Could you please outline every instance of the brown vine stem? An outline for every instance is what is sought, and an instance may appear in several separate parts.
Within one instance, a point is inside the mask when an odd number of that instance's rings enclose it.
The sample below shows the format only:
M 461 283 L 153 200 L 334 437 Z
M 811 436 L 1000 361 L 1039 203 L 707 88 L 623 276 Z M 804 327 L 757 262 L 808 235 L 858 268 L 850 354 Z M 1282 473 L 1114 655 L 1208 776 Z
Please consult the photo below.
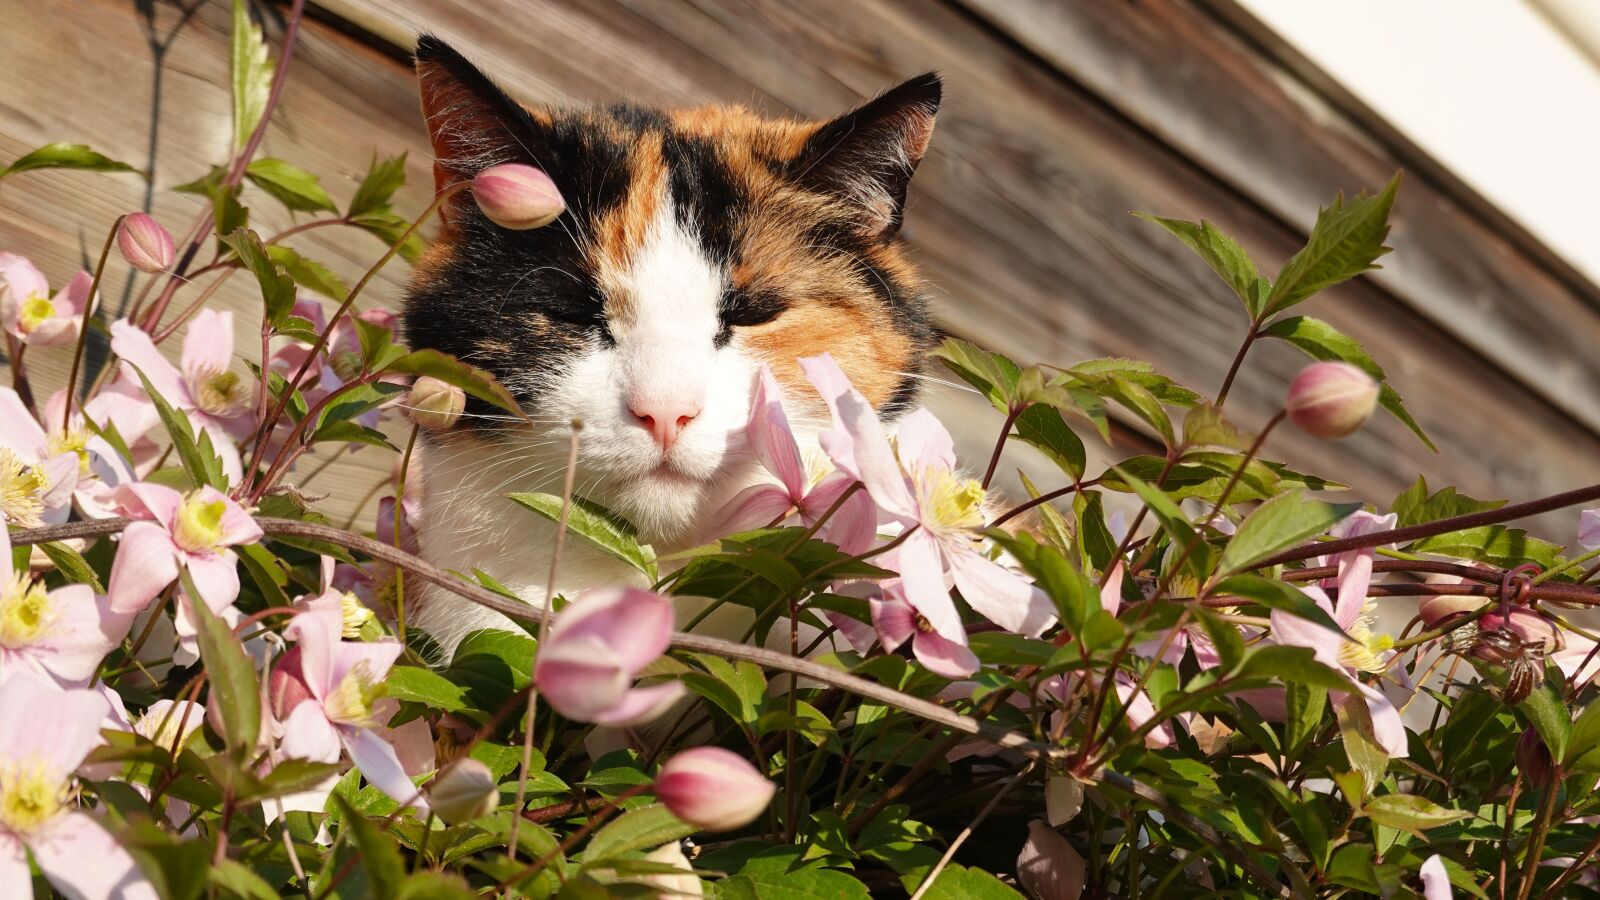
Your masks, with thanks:
M 87 342 L 87 337 L 105 265 L 111 248 L 126 217 L 121 214 L 114 222 L 101 251 L 84 304 L 79 334 L 77 338 L 68 378 L 63 394 L 62 433 L 66 434 L 70 429 L 73 395 Z
M 1600 499 L 1600 483 L 1534 500 L 1455 517 L 1333 541 L 1316 542 L 1287 550 L 1256 563 L 1252 568 L 1261 569 L 1323 555 L 1330 555 L 1389 544 L 1399 544 L 1466 529 L 1502 523 Z
M 1066 752 L 1020 734 L 949 710 L 945 707 L 807 659 L 800 659 L 772 650 L 699 635 L 675 632 L 669 644 L 673 649 L 705 653 L 795 674 L 899 709 L 952 730 L 1045 761 L 1061 761 Z M 281 518 L 260 517 L 255 520 L 265 533 L 325 541 L 404 568 L 417 578 L 514 619 L 540 624 L 545 616 L 539 609 L 461 580 L 415 556 L 378 541 L 329 526 Z M 17 531 L 9 535 L 13 544 L 19 546 L 75 538 L 99 537 L 121 532 L 131 521 L 125 518 L 114 518 Z

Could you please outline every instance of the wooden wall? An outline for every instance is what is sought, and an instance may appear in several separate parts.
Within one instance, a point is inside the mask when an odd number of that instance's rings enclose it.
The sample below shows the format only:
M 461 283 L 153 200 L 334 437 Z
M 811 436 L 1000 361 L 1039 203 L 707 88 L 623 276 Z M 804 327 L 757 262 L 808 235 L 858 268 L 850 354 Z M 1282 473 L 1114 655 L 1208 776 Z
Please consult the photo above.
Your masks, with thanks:
M 1317 443 L 1285 430 L 1269 441 L 1268 453 L 1349 483 L 1382 504 L 1419 472 L 1475 495 L 1522 499 L 1593 481 L 1600 475 L 1600 292 L 1317 79 L 1224 0 L 314 0 L 294 74 L 264 150 L 311 168 L 343 200 L 372 153 L 412 153 L 399 211 L 412 214 L 425 203 L 427 152 L 403 51 L 424 28 L 452 42 L 530 102 L 740 103 L 780 114 L 831 115 L 910 75 L 938 68 L 948 87 L 932 149 L 915 183 L 906 230 L 933 282 L 941 321 L 950 331 L 1031 361 L 1066 363 L 1102 354 L 1142 357 L 1195 389 L 1214 392 L 1246 326 L 1236 301 L 1186 249 L 1128 211 L 1210 219 L 1238 238 L 1269 272 L 1298 247 L 1318 207 L 1338 192 L 1379 186 L 1398 168 L 1407 170 L 1383 271 L 1331 291 L 1305 308 L 1358 338 L 1384 366 L 1443 452 L 1436 457 L 1388 417 L 1343 443 Z M 196 177 L 227 151 L 226 10 L 220 2 L 192 0 L 189 17 L 172 4 L 104 0 L 0 0 L 0 161 L 51 140 L 79 140 L 142 166 L 150 161 L 153 108 L 156 216 L 176 226 L 192 217 L 193 199 L 161 190 Z M 93 251 L 112 216 L 144 202 L 140 183 L 129 177 L 36 173 L 0 185 L 0 248 L 25 253 L 61 280 Z M 1267 419 L 1303 358 L 1284 346 L 1259 346 L 1229 405 L 1244 426 Z M 378 251 L 374 239 L 330 229 L 309 234 L 301 249 L 352 275 Z M 977 454 L 998 424 L 963 394 L 939 398 Z M 321 487 L 348 504 L 374 479 L 326 476 Z M 373 300 L 394 303 L 401 271 L 387 272 Z M 238 309 L 254 309 L 243 279 L 226 296 Z M 1543 522 L 1554 539 L 1567 539 L 1571 515 Z M 287 220 L 273 212 L 258 227 L 271 231 Z

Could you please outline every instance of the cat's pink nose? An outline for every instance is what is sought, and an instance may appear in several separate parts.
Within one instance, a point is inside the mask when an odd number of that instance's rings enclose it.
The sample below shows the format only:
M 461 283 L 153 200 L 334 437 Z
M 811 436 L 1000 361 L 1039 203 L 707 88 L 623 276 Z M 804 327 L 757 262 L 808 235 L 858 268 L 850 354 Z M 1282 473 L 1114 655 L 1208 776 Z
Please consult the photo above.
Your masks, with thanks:
M 640 425 L 648 431 L 662 448 L 663 452 L 669 451 L 679 438 L 684 430 L 701 411 L 700 405 L 679 401 L 638 398 L 630 404 L 630 410 Z

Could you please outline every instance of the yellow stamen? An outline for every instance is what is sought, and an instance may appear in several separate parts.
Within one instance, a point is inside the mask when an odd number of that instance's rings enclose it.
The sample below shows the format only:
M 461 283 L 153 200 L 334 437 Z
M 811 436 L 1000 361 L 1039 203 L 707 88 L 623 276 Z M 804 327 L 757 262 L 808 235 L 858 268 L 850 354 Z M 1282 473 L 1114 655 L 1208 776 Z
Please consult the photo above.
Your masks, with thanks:
M 22 302 L 19 311 L 19 329 L 26 334 L 34 331 L 43 324 L 56 315 L 55 307 L 49 298 L 38 293 Z
M 192 494 L 184 498 L 178 510 L 173 536 L 175 543 L 184 550 L 195 553 L 218 550 L 222 539 L 221 521 L 226 509 L 226 503 L 220 499 L 208 501 L 202 500 L 196 495 Z
M 207 413 L 226 416 L 239 412 L 250 401 L 244 380 L 235 372 L 226 371 L 205 374 L 191 387 L 197 406 Z
M 371 727 L 377 724 L 373 718 L 372 704 L 382 693 L 382 685 L 377 683 L 367 660 L 361 660 L 354 665 L 331 694 L 324 699 L 324 711 L 330 722 L 361 727 Z
M 0 517 L 4 522 L 26 528 L 42 525 L 41 516 L 44 510 L 42 496 L 49 486 L 44 473 L 37 467 L 28 465 L 10 449 L 0 448 Z
M 1364 614 L 1355 621 L 1349 630 L 1350 640 L 1342 643 L 1339 656 L 1342 664 L 1351 669 L 1376 674 L 1382 674 L 1387 668 L 1381 657 L 1383 653 L 1393 647 L 1394 639 L 1391 635 L 1373 633 L 1372 626 L 1374 620 L 1372 616 Z M 1370 601 L 1364 608 L 1364 613 L 1372 608 Z
M 936 532 L 942 533 L 979 528 L 984 524 L 983 504 L 986 498 L 986 491 L 977 480 L 960 477 L 948 469 L 930 469 L 913 473 L 925 524 Z
M 0 762 L 0 823 L 12 831 L 25 834 L 33 831 L 55 818 L 64 808 L 67 792 L 67 784 L 53 772 L 53 767 L 41 760 L 21 760 Z
M 52 457 L 64 453 L 73 453 L 78 457 L 80 476 L 90 475 L 90 459 L 86 447 L 91 435 L 88 429 L 80 427 L 64 432 L 52 433 L 47 440 L 47 450 Z
M 10 582 L 0 585 L 0 648 L 17 649 L 35 644 L 41 637 L 48 633 L 56 618 L 56 613 L 45 586 L 33 580 L 27 571 L 15 573 Z
M 366 607 L 356 595 L 350 592 L 344 592 L 340 599 L 342 618 L 342 636 L 347 639 L 355 639 L 359 637 L 363 626 L 374 618 L 374 614 L 372 610 Z

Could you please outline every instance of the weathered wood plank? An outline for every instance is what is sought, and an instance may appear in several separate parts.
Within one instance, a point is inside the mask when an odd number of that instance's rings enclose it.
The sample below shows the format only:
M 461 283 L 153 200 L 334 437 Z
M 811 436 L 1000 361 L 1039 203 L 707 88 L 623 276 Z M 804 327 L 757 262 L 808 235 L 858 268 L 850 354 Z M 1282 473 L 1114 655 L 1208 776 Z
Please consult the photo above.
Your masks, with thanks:
M 228 70 L 229 5 L 205 1 L 172 37 L 158 72 L 137 6 L 115 0 L 79 0 L 70 4 L 46 4 L 0 1 L 0 56 L 6 71 L 0 79 L 0 160 L 8 161 L 45 142 L 79 141 L 154 173 L 153 216 L 174 231 L 187 227 L 200 207 L 196 198 L 167 189 L 203 175 L 209 166 L 226 159 L 230 137 Z M 262 155 L 281 156 L 320 175 L 336 201 L 347 201 L 372 156 L 410 151 L 409 184 L 396 198 L 397 210 L 410 215 L 424 208 L 433 190 L 426 145 L 418 129 L 414 88 L 395 61 L 319 23 L 310 22 L 301 30 L 301 44 L 283 102 L 263 145 Z M 115 216 L 141 208 L 146 186 L 135 176 L 33 171 L 0 183 L 0 249 L 28 256 L 58 285 L 80 267 L 90 267 Z M 382 254 L 383 246 L 376 238 L 347 229 L 326 227 L 289 241 L 302 252 L 329 265 L 350 283 Z M 388 455 L 369 448 L 339 461 L 307 489 L 309 493 L 330 492 L 329 506 L 336 511 L 352 507 L 393 463 Z M 235 359 L 257 361 L 260 298 L 248 276 L 236 276 L 217 294 L 216 305 L 237 311 Z M 27 355 L 37 386 L 47 392 L 63 383 L 70 350 L 44 347 Z M 246 188 L 255 227 L 267 235 L 293 223 L 280 206 L 254 188 Z M 130 270 L 113 253 L 103 295 L 113 311 L 125 302 Z M 394 301 L 406 269 L 398 264 L 375 280 L 367 304 Z M 153 4 L 155 33 L 165 39 L 181 21 L 175 5 Z M 154 166 L 149 158 L 152 121 L 156 125 Z M 188 287 L 177 295 L 176 307 L 196 293 Z M 276 50 L 279 29 L 268 28 Z M 168 342 L 175 356 L 179 339 Z
M 1285 259 L 1304 236 L 1166 146 L 967 17 L 942 5 L 918 2 L 741 3 L 700 0 L 690 5 L 638 2 L 532 3 L 500 6 L 424 0 L 403 10 L 371 0 L 326 0 L 320 5 L 402 46 L 425 28 L 456 42 L 526 99 L 535 102 L 624 99 L 665 104 L 742 101 L 779 113 L 828 114 L 911 74 L 939 67 L 948 78 L 948 99 L 908 217 L 908 231 L 938 289 L 941 315 L 950 328 L 1023 357 L 1063 362 L 1106 353 L 1150 358 L 1195 387 L 1214 389 L 1240 337 L 1243 316 L 1212 276 L 1166 236 L 1126 215 L 1132 209 L 1211 217 L 1264 260 Z M 1270 447 L 1298 464 L 1339 475 L 1378 499 L 1399 488 L 1405 471 L 1425 471 L 1484 495 L 1530 496 L 1592 476 L 1591 433 L 1523 387 L 1486 368 L 1460 342 L 1370 280 L 1337 289 L 1310 308 L 1365 343 L 1386 364 L 1446 453 L 1435 458 L 1392 422 L 1381 422 L 1351 441 L 1331 446 L 1284 433 Z M 1231 404 L 1247 426 L 1264 421 L 1302 359 L 1284 347 L 1263 347 Z
M 1480 355 L 1486 363 L 1504 368 L 1554 405 L 1594 428 L 1600 425 L 1600 356 L 1592 351 L 1600 336 L 1600 290 L 1566 266 L 1554 270 L 1522 249 L 1533 237 L 1508 238 L 1505 216 L 1487 224 L 1458 182 L 1442 184 L 1434 166 L 1417 171 L 1381 137 L 1342 116 L 1333 106 L 1238 39 L 1231 30 L 1188 0 L 1153 0 L 1141 4 L 996 0 L 951 0 L 969 8 L 1239 191 L 1290 222 L 1306 227 L 1335 191 L 1382 184 L 1397 168 L 1411 169 L 1394 211 L 1393 253 L 1372 277 Z

